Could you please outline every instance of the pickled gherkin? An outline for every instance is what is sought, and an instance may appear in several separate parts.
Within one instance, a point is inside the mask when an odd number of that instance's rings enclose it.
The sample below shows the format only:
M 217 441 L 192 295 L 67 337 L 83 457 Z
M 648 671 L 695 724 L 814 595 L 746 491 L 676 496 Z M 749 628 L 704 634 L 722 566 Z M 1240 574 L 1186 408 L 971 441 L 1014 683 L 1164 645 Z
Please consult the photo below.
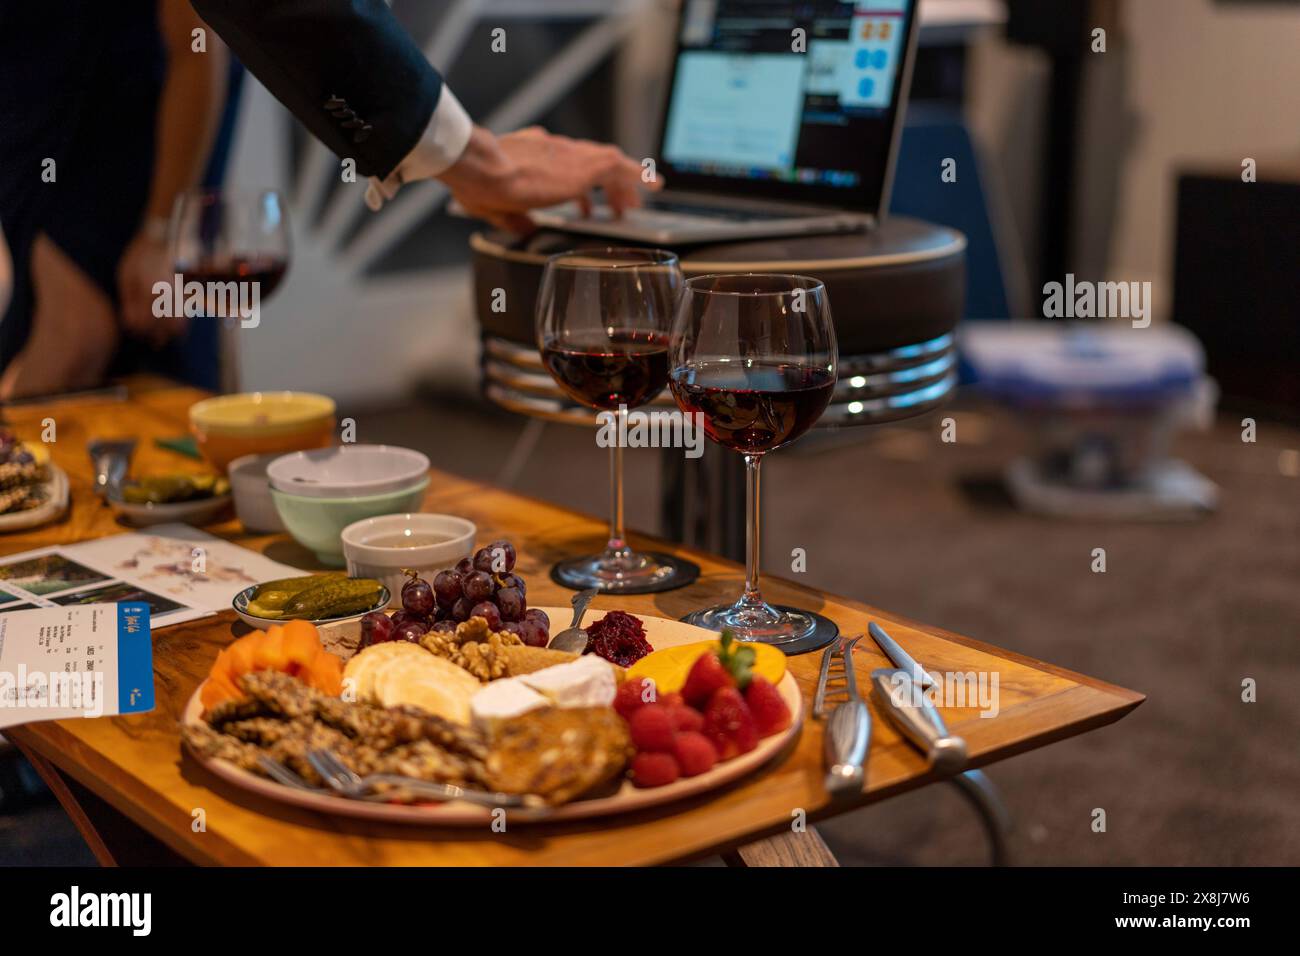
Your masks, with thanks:
M 223 496 L 229 493 L 230 485 L 226 478 L 213 475 L 174 474 L 147 477 L 134 480 L 124 484 L 121 491 L 122 498 L 125 502 L 135 504 L 168 504 Z
M 326 572 L 269 581 L 258 586 L 248 601 L 248 612 L 254 616 L 272 619 L 287 618 L 286 607 L 297 596 L 309 590 L 331 582 L 345 582 L 349 581 L 344 572 Z M 375 585 L 377 590 L 378 582 L 368 578 Z
M 305 589 L 294 596 L 283 609 L 284 618 L 301 618 L 317 620 L 365 612 L 374 608 L 379 602 L 383 592 L 383 585 L 376 579 L 352 579 L 345 578 L 326 581 Z

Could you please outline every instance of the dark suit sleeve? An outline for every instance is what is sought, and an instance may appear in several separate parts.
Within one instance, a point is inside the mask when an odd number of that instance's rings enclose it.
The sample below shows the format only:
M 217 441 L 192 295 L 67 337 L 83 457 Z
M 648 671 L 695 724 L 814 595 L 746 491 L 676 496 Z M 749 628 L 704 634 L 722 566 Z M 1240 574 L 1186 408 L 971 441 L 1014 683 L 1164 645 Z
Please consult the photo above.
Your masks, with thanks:
M 191 0 L 194 9 L 221 37 L 244 64 L 315 136 L 342 158 L 355 158 L 359 174 L 384 178 L 418 143 L 438 102 L 443 82 L 382 0 Z

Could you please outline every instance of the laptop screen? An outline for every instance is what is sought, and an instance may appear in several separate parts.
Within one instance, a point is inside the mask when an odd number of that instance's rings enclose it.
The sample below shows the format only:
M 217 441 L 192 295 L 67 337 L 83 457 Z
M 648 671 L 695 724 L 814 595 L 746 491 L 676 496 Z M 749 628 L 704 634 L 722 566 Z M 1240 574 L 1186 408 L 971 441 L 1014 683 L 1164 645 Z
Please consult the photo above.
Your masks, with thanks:
M 832 205 L 856 211 L 877 212 L 889 170 L 895 117 L 903 83 L 914 0 L 685 0 L 661 141 L 660 164 L 670 187 Z

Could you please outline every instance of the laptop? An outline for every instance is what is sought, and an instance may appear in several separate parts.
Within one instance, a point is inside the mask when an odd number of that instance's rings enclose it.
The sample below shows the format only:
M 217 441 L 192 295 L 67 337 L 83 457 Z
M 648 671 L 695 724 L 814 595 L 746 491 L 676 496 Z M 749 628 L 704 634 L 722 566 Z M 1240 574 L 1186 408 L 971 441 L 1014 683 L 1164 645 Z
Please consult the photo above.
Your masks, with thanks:
M 886 208 L 915 47 L 917 0 L 684 0 L 656 163 L 666 180 L 665 190 L 646 198 L 646 206 L 615 218 L 609 207 L 596 206 L 586 218 L 574 203 L 532 213 L 539 224 L 569 231 L 666 245 L 772 236 L 853 231 L 871 228 Z

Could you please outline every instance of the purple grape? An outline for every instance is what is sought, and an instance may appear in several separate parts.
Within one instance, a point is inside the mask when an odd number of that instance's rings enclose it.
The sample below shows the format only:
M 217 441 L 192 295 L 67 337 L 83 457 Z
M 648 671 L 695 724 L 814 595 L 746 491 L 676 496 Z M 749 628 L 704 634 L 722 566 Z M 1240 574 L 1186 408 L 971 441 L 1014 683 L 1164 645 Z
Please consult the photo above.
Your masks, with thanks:
M 471 602 L 476 603 L 485 601 L 492 597 L 494 590 L 494 585 L 491 575 L 482 571 L 474 571 L 464 577 L 462 584 L 464 597 Z
M 496 600 L 502 618 L 506 621 L 517 621 L 522 618 L 525 610 L 524 596 L 515 588 L 507 587 L 501 589 L 496 596 Z
M 428 629 L 426 625 L 419 621 L 412 620 L 404 623 L 395 630 L 394 635 L 394 640 L 403 640 L 412 643 L 418 643 L 420 637 L 424 635 Z
M 440 607 L 449 608 L 462 596 L 462 579 L 460 574 L 451 570 L 443 570 L 436 575 L 433 582 L 433 588 L 437 602 Z
M 518 589 L 526 598 L 527 590 L 526 585 L 522 577 L 514 573 L 509 573 L 501 577 L 502 587 L 512 587 Z
M 518 623 L 520 636 L 526 645 L 536 647 L 545 647 L 549 642 L 548 630 L 544 628 L 535 620 L 526 619 Z
M 497 606 L 486 601 L 482 601 L 472 606 L 469 617 L 483 617 L 491 631 L 498 631 L 502 624 L 501 613 Z
M 395 630 L 400 628 L 408 623 L 423 623 L 422 616 L 403 609 L 394 613 L 391 618 L 392 624 Z
M 522 640 L 524 636 L 522 629 L 521 623 L 517 621 L 507 621 L 502 624 L 501 630 L 518 636 Z
M 471 572 L 474 568 L 471 558 L 467 557 L 460 560 L 454 568 L 455 572 L 463 577 L 465 575 Z
M 541 625 L 543 629 L 549 632 L 550 624 L 549 616 L 544 611 L 539 608 L 532 608 L 525 611 L 522 619 L 527 620 L 534 621 Z
M 474 555 L 472 560 L 473 568 L 486 573 L 491 573 L 493 569 L 492 564 L 492 553 L 486 548 L 480 548 Z
M 462 622 L 466 620 L 470 617 L 470 612 L 473 605 L 467 598 L 463 597 L 456 601 L 452 609 L 451 616 L 456 622 Z
M 395 629 L 391 618 L 381 611 L 373 611 L 366 614 L 361 620 L 361 634 L 359 644 L 359 649 L 363 649 L 374 644 L 384 643 L 393 639 Z
M 504 566 L 490 569 L 504 573 L 511 572 L 515 566 L 517 557 L 515 548 L 508 540 L 500 539 L 489 544 L 486 549 L 494 561 L 499 556 L 504 559 Z
M 431 632 L 450 633 L 454 634 L 456 629 L 456 623 L 450 620 L 443 620 L 438 622 L 432 627 Z
M 433 588 L 425 581 L 421 579 L 414 579 L 402 588 L 402 607 L 410 613 L 424 617 L 433 613 L 435 606 L 435 600 Z

